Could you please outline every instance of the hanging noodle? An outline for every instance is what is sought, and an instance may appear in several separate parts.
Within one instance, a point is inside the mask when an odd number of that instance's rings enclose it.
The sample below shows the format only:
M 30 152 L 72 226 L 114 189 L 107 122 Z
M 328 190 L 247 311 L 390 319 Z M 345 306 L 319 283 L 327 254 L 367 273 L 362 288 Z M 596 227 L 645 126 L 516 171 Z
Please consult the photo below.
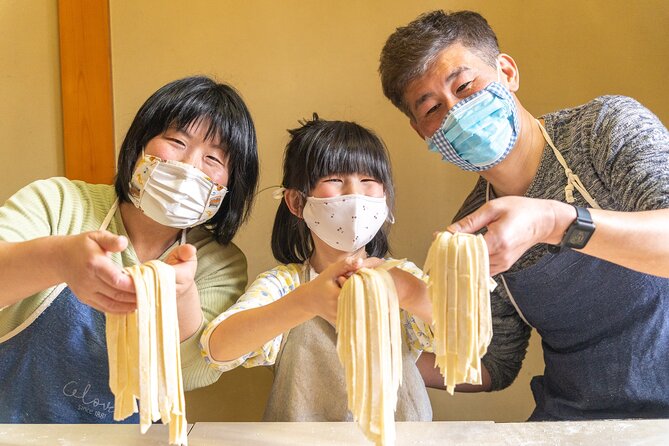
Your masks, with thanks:
M 437 235 L 428 252 L 423 272 L 429 274 L 428 288 L 433 307 L 435 363 L 439 368 L 448 392 L 453 394 L 456 385 L 460 383 L 482 384 L 481 366 L 481 359 L 485 354 L 492 338 L 492 327 L 490 305 L 490 293 L 496 284 L 490 277 L 488 252 L 485 241 L 481 235 L 442 232 Z
M 365 435 L 378 445 L 393 445 L 396 437 L 394 414 L 397 402 L 397 392 L 402 379 L 401 330 L 399 315 L 399 304 L 394 282 L 387 269 L 400 262 L 388 263 L 377 269 L 362 268 L 350 277 L 343 286 L 339 297 L 336 326 L 338 334 L 337 351 L 340 361 L 344 365 L 348 399 L 348 407 Z
M 114 419 L 120 421 L 138 411 L 137 399 L 139 400 L 140 424 L 141 433 L 145 433 L 154 421 L 160 420 L 165 424 L 169 424 L 169 444 L 187 445 L 187 426 L 181 369 L 179 328 L 177 318 L 175 273 L 173 268 L 163 262 L 155 260 L 144 264 L 126 268 L 134 281 L 137 298 L 137 311 L 123 315 L 106 313 L 106 331 L 110 376 L 110 387 L 115 397 Z

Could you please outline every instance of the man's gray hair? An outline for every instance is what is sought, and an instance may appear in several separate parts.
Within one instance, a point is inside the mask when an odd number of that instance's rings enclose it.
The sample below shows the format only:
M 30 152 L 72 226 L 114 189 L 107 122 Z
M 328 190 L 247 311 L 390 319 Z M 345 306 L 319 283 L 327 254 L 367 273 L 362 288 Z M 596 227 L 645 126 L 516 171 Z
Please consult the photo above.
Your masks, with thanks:
M 496 66 L 496 59 L 500 52 L 496 35 L 487 22 L 480 14 L 470 11 L 461 11 L 449 13 L 438 10 L 423 14 L 406 26 L 398 28 L 387 40 L 381 53 L 379 70 L 384 94 L 397 107 L 409 117 L 413 118 L 410 110 L 404 99 L 405 90 L 410 82 L 424 74 L 443 50 L 455 43 L 460 43 L 469 49 L 491 66 Z

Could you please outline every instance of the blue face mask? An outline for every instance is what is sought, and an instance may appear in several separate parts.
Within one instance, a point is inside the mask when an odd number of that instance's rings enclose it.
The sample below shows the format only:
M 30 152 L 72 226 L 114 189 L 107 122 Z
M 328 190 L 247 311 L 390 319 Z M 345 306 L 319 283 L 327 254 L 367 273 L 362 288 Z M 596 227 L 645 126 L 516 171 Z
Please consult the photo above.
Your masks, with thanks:
M 493 82 L 484 89 L 460 101 L 449 110 L 440 127 L 431 138 L 425 138 L 430 150 L 440 153 L 444 161 L 450 162 L 466 171 L 480 171 L 489 169 L 502 161 L 512 149 L 516 141 L 520 126 L 516 104 L 508 88 L 497 82 Z

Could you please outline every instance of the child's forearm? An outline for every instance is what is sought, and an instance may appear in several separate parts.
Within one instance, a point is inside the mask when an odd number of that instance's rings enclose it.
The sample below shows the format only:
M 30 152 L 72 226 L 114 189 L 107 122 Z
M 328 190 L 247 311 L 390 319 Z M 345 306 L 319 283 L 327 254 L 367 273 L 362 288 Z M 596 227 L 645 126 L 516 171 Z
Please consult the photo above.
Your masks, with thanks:
M 425 383 L 426 387 L 445 390 L 444 379 L 435 363 L 435 357 L 434 353 L 422 352 L 416 363 L 416 365 Z M 481 368 L 482 376 L 482 385 L 475 385 L 463 383 L 456 386 L 456 391 L 469 393 L 487 391 L 491 390 L 491 380 L 489 372 L 483 364 Z
M 401 307 L 408 312 L 419 318 L 427 324 L 432 324 L 432 305 L 428 293 L 426 284 L 409 273 L 399 268 L 393 268 L 389 271 L 395 282 Z
M 303 304 L 304 300 L 308 298 L 308 287 L 303 285 L 281 298 L 267 305 L 238 312 L 221 322 L 214 330 L 209 339 L 209 351 L 213 360 L 222 362 L 231 361 L 257 349 L 265 343 L 298 325 L 314 317 Z

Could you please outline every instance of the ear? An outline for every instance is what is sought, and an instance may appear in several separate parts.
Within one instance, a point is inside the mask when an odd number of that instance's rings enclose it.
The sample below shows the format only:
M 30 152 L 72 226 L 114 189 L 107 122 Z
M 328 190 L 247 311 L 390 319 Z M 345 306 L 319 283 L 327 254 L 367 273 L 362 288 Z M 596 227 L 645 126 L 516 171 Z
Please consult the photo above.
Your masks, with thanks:
M 501 53 L 498 57 L 501 69 L 502 74 L 501 75 L 502 81 L 506 83 L 510 91 L 516 93 L 519 89 L 519 71 L 515 61 L 512 57 L 505 53 Z
M 421 139 L 425 139 L 425 137 L 422 133 L 418 127 L 416 121 L 413 119 L 411 117 L 409 121 L 411 126 Z
M 288 208 L 292 214 L 301 219 L 302 217 L 302 211 L 304 206 L 304 202 L 303 197 L 301 193 L 295 189 L 285 189 L 283 198 L 286 203 Z

